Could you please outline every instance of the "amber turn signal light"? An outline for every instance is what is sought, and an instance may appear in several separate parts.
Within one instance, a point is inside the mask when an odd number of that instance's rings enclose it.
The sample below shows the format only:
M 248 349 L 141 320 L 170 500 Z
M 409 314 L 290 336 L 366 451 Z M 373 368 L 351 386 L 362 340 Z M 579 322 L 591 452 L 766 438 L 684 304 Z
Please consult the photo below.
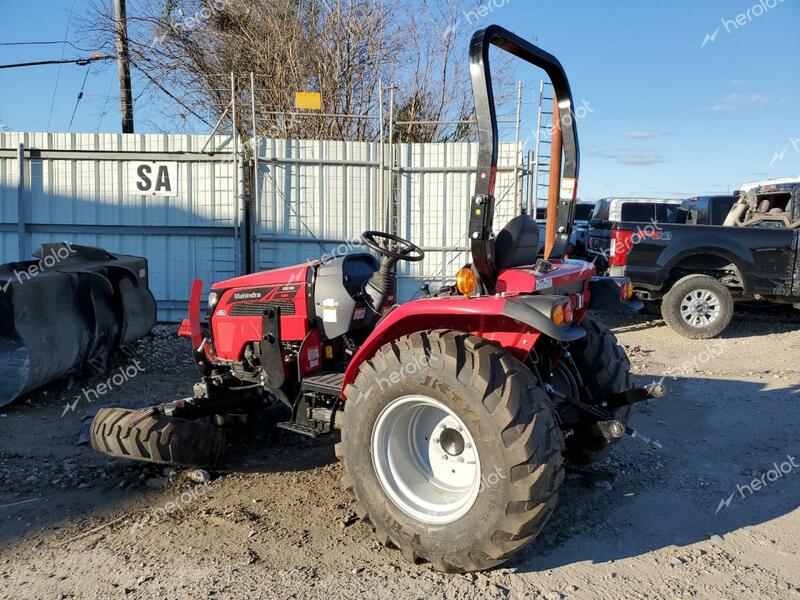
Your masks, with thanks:
M 475 289 L 476 283 L 475 273 L 469 268 L 465 267 L 458 271 L 456 278 L 456 287 L 459 293 L 463 294 L 465 297 L 469 297 Z
M 628 280 L 621 290 L 621 296 L 624 301 L 630 301 L 634 296 L 634 290 L 632 282 Z
M 551 319 L 556 326 L 562 326 L 565 322 L 565 317 L 564 304 L 555 304 L 552 310 Z

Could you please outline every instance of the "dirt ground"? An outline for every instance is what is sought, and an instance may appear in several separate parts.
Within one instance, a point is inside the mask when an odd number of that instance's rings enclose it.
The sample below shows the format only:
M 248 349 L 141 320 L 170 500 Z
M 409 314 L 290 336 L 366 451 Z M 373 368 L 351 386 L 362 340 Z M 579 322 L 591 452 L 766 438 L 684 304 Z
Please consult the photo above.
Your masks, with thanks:
M 569 477 L 562 489 L 559 507 L 540 537 L 504 567 L 478 575 L 444 575 L 404 562 L 398 552 L 378 546 L 368 526 L 355 520 L 352 501 L 339 487 L 342 470 L 334 458 L 333 439 L 312 441 L 279 431 L 245 435 L 228 446 L 225 462 L 206 485 L 190 480 L 189 472 L 109 459 L 77 443 L 86 415 L 101 405 L 139 406 L 188 395 L 195 377 L 186 342 L 176 337 L 173 328 L 161 326 L 108 374 L 74 382 L 70 391 L 56 388 L 0 409 L 0 598 L 476 598 L 800 598 L 800 441 L 796 406 L 800 398 L 800 325 L 775 314 L 739 314 L 722 340 L 693 341 L 680 338 L 655 319 L 609 317 L 629 353 L 641 384 L 666 376 L 669 397 L 636 408 L 633 425 L 664 443 L 660 452 L 627 438 L 601 467 L 617 475 L 612 488 Z

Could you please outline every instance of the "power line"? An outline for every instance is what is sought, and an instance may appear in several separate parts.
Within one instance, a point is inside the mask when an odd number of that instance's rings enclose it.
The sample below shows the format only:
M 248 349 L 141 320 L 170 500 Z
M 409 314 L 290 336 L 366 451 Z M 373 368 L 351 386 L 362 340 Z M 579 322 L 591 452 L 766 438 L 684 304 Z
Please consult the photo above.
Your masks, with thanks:
M 72 42 L 68 41 L 28 41 L 24 42 L 0 42 L 0 46 L 21 46 L 44 45 L 50 45 L 65 44 L 77 50 L 85 52 L 90 52 L 96 50 L 96 49 L 85 48 L 78 46 Z
M 76 64 L 80 66 L 85 66 L 90 64 L 90 63 L 102 60 L 115 60 L 116 56 L 97 56 L 93 57 L 76 59 L 56 60 L 39 61 L 31 62 L 0 65 L 0 69 L 17 68 L 35 66 L 49 65 L 56 64 L 60 65 L 65 64 Z
M 114 78 L 110 76 L 108 88 L 102 111 L 99 117 L 96 129 L 96 133 L 98 133 L 104 119 L 108 112 L 109 107 L 109 103 L 112 87 L 114 82 Z
M 75 105 L 73 111 L 69 124 L 68 129 L 71 129 L 77 110 L 79 104 L 82 98 L 83 98 L 85 85 L 89 74 L 91 71 L 91 65 L 86 71 Z
M 60 78 L 61 66 L 59 65 L 54 86 L 48 120 L 47 130 L 50 130 L 56 96 Z M 73 0 L 70 10 L 69 16 L 66 27 L 62 46 L 61 59 L 64 58 L 65 49 L 75 6 L 76 0 Z

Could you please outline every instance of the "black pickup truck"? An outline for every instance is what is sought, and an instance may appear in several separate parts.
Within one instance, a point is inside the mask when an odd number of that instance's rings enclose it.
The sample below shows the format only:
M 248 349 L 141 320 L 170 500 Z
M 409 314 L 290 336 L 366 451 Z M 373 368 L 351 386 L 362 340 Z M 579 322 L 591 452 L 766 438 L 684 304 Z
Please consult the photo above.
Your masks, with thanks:
M 722 225 L 726 218 L 732 206 L 737 202 L 739 194 L 726 195 L 698 196 L 685 199 L 678 208 L 675 222 L 681 224 L 710 225 Z
M 704 339 L 719 335 L 730 323 L 735 301 L 758 300 L 791 304 L 800 309 L 800 180 L 791 183 L 769 184 L 743 191 L 725 221 L 729 226 L 660 223 L 650 227 L 638 227 L 629 223 L 619 223 L 611 234 L 616 244 L 611 274 L 629 276 L 641 298 L 652 305 L 660 303 L 662 316 L 669 326 L 687 338 Z

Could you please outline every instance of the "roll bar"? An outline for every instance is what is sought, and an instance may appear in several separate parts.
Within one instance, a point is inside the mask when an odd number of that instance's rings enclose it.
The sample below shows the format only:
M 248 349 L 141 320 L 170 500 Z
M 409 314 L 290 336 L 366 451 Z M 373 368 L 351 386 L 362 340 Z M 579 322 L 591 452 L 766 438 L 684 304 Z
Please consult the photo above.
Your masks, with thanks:
M 497 276 L 497 271 L 494 259 L 494 242 L 493 227 L 498 149 L 498 126 L 489 59 L 489 48 L 493 45 L 543 69 L 550 78 L 558 102 L 560 122 L 563 138 L 564 159 L 557 215 L 548 215 L 548 219 L 556 217 L 556 238 L 551 257 L 558 258 L 563 257 L 571 233 L 579 170 L 579 146 L 575 124 L 574 104 L 568 79 L 560 62 L 552 55 L 501 27 L 493 25 L 474 33 L 470 45 L 470 68 L 479 136 L 478 160 L 476 184 L 470 212 L 469 230 L 474 268 L 489 291 L 493 291 Z

